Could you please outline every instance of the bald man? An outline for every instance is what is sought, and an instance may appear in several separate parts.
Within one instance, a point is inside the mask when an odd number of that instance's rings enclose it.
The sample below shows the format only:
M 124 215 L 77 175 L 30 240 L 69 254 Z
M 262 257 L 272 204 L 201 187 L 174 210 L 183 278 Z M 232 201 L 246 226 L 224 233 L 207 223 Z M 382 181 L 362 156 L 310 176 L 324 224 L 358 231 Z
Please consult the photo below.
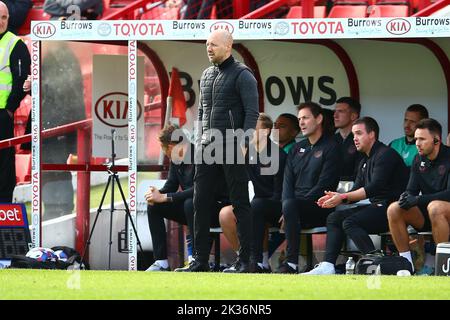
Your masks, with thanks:
M 0 140 L 13 138 L 14 134 L 14 112 L 19 106 L 21 101 L 24 97 L 23 85 L 30 71 L 30 55 L 26 46 L 22 40 L 11 32 L 7 31 L 9 20 L 9 12 L 6 4 L 0 1 L 0 103 Z M 15 169 L 15 151 L 13 146 L 12 148 L 0 149 L 0 173 L 2 177 L 0 180 L 0 203 L 4 202 L 8 203 L 12 202 L 12 197 L 16 182 Z
M 203 72 L 200 84 L 200 98 L 196 136 L 196 171 L 194 179 L 194 259 L 189 266 L 175 271 L 200 272 L 209 271 L 209 241 L 210 213 L 213 209 L 214 203 L 210 193 L 220 181 L 218 177 L 222 170 L 225 175 L 230 199 L 237 222 L 237 229 L 241 247 L 238 254 L 238 258 L 231 268 L 225 270 L 225 272 L 249 272 L 250 247 L 251 235 L 251 220 L 248 187 L 248 180 L 245 165 L 242 161 L 238 161 L 243 143 L 242 139 L 233 137 L 240 129 L 247 133 L 255 129 L 258 116 L 258 99 L 257 82 L 251 70 L 243 64 L 235 60 L 232 55 L 233 37 L 228 31 L 218 30 L 211 33 L 206 43 L 207 55 L 209 60 L 212 65 Z

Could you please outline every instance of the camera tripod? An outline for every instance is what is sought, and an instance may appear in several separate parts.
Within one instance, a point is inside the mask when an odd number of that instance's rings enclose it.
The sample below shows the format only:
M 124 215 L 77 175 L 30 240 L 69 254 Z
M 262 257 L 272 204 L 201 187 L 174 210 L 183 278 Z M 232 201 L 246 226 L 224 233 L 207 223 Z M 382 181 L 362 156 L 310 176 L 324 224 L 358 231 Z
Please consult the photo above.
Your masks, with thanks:
M 94 222 L 89 234 L 89 237 L 86 243 L 81 257 L 81 261 L 83 261 L 88 247 L 90 245 L 92 236 L 99 216 L 102 211 L 102 208 L 104 200 L 110 185 L 111 185 L 111 193 L 110 214 L 109 237 L 109 245 L 108 266 L 108 270 L 112 269 L 111 268 L 111 257 L 112 235 L 112 229 L 113 215 L 114 211 L 120 210 L 115 208 L 114 199 L 115 184 L 118 185 L 121 196 L 125 209 L 119 209 L 126 212 L 126 218 L 128 218 L 132 226 L 134 234 L 136 238 L 139 249 L 143 252 L 140 240 L 129 210 L 128 204 L 125 197 L 118 175 L 116 171 L 114 171 L 116 153 L 115 155 L 115 129 L 111 129 L 111 147 L 112 151 L 111 158 L 111 162 L 107 166 L 107 170 L 109 175 L 108 180 L 103 193 L 96 215 Z

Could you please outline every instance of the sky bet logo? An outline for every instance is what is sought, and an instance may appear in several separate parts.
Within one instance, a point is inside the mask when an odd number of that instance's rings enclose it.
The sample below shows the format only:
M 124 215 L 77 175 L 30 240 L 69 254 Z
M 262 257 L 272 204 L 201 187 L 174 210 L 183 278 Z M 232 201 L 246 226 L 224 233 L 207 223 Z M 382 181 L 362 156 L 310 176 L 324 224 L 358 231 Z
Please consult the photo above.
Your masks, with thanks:
M 5 205 L 0 205 L 0 226 L 24 226 L 24 222 L 23 218 L 22 207 L 19 205 L 11 205 L 3 204 Z

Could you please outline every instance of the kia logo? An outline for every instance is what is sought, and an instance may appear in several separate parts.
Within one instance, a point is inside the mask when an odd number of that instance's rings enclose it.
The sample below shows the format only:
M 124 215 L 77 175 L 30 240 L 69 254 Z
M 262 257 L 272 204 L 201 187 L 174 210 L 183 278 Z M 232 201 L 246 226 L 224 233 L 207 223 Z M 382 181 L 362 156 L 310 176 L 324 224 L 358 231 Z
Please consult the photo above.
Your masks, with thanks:
M 402 35 L 408 33 L 411 28 L 411 26 L 410 22 L 405 19 L 400 18 L 396 18 L 391 20 L 387 23 L 386 28 L 388 32 L 394 35 Z
M 232 34 L 234 32 L 234 28 L 232 24 L 227 22 L 219 21 L 221 22 L 217 22 L 211 25 L 210 29 L 210 33 L 211 32 L 218 30 L 225 30 Z
M 55 34 L 56 32 L 56 27 L 52 24 L 48 22 L 40 22 L 33 27 L 33 31 L 32 29 L 34 35 L 40 38 L 49 38 Z
M 120 92 L 113 92 L 102 96 L 97 101 L 95 105 L 95 113 L 98 119 L 103 123 L 109 126 L 118 128 L 127 127 L 128 123 L 128 109 L 129 105 L 128 100 L 128 94 Z M 142 108 L 138 100 L 137 102 L 138 110 L 138 120 L 140 117 L 142 112 Z

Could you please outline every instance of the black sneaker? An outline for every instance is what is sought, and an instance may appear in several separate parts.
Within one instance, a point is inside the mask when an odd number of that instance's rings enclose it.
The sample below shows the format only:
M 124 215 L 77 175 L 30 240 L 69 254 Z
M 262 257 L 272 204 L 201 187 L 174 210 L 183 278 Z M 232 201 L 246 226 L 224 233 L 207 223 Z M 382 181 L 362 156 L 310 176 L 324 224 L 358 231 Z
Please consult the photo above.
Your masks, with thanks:
M 224 273 L 248 273 L 250 272 L 250 268 L 249 263 L 243 262 L 238 259 L 237 258 L 236 262 L 231 265 L 232 266 L 223 270 Z
M 297 269 L 293 268 L 286 262 L 283 262 L 276 271 L 275 273 L 288 274 L 296 274 L 298 273 Z
M 209 264 L 207 263 L 202 263 L 195 260 L 192 260 L 189 264 L 189 265 L 184 267 L 175 269 L 174 271 L 177 272 L 209 272 L 210 270 Z
M 258 264 L 256 264 L 255 271 L 255 273 L 271 273 L 272 271 L 269 265 L 268 267 L 263 266 L 265 265 L 261 266 Z
M 260 263 L 251 262 L 250 265 L 250 272 L 253 273 L 271 273 L 272 271 L 270 267 L 271 266 L 266 267 Z

